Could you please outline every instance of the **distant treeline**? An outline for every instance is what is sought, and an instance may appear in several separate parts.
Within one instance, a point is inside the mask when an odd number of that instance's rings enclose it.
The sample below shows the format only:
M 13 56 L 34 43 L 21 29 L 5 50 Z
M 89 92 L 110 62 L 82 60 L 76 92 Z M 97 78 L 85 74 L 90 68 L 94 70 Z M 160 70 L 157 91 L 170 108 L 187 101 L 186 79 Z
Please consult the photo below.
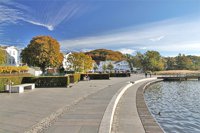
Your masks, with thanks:
M 128 55 L 126 55 L 127 60 L 129 61 L 130 65 L 134 67 L 141 68 L 145 71 L 152 71 L 169 70 L 200 70 L 200 56 L 196 56 L 190 55 L 179 54 L 175 57 L 162 57 L 159 52 L 155 51 L 147 51 L 147 52 L 143 54 L 139 52 L 134 56 Z

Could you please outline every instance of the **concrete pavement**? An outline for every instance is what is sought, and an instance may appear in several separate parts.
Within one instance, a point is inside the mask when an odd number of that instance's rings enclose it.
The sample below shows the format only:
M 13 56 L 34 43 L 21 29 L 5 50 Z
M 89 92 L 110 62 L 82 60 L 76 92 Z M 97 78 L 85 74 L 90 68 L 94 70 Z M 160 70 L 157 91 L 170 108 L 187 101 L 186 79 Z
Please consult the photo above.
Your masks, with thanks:
M 82 81 L 70 88 L 39 88 L 32 91 L 27 91 L 22 94 L 10 94 L 0 93 L 0 133 L 19 133 L 27 131 L 31 131 L 33 128 L 37 128 L 38 125 L 42 125 L 45 122 L 41 120 L 47 120 L 52 118 L 53 122 L 48 125 L 44 126 L 46 132 L 71 132 L 69 133 L 78 132 L 83 132 L 87 133 L 92 132 L 96 132 L 100 123 L 102 116 L 109 101 L 112 97 L 121 87 L 125 85 L 127 81 L 131 81 L 143 78 L 143 75 L 132 76 L 134 77 L 126 78 L 111 78 L 111 80 L 102 80 L 86 81 Z M 57 117 L 53 118 L 50 116 L 57 113 Z M 44 131 L 43 129 L 37 131 Z
M 111 133 L 146 133 L 144 132 L 151 133 L 163 133 L 162 129 L 161 129 L 148 110 L 148 109 L 144 100 L 143 92 L 143 88 L 145 87 L 148 82 L 148 84 L 150 83 L 160 81 L 156 79 L 147 79 L 145 82 L 145 80 L 141 82 L 135 84 L 127 90 L 121 98 L 118 104 L 114 115 Z
M 110 132 L 115 133 L 145 133 L 144 129 L 141 122 L 137 111 L 136 102 L 136 92 L 139 86 L 143 84 L 148 81 L 144 81 L 134 85 L 127 90 L 121 98 L 117 106 L 113 120 L 112 131 Z

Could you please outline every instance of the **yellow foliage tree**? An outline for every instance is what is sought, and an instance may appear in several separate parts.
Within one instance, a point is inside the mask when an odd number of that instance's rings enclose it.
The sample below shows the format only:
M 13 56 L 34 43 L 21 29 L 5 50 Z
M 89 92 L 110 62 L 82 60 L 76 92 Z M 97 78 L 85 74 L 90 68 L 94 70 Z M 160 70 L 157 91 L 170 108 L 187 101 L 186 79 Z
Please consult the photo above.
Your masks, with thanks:
M 69 55 L 68 60 L 71 65 L 71 68 L 76 72 L 86 72 L 92 69 L 93 68 L 93 64 L 94 62 L 91 57 L 85 54 L 80 52 L 81 53 L 71 53 L 73 54 Z
M 61 66 L 62 64 L 63 59 L 63 55 L 60 51 L 60 46 L 58 42 L 56 40 L 49 36 L 38 36 L 36 37 L 35 37 L 31 40 L 29 45 L 23 50 L 21 54 L 22 60 L 23 62 L 28 64 L 30 66 L 36 66 L 40 67 L 43 72 L 45 72 L 45 70 L 47 67 L 51 67 L 56 68 Z
M 4 50 L 0 48 L 0 65 L 5 65 L 7 61 L 7 52 Z

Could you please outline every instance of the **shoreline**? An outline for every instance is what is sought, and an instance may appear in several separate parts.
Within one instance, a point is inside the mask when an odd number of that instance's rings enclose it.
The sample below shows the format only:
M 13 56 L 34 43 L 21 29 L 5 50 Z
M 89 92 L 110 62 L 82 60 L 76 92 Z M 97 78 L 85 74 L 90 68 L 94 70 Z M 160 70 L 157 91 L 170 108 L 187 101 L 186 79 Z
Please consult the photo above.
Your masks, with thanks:
M 145 132 L 152 133 L 164 133 L 164 131 L 156 120 L 153 116 L 149 110 L 147 105 L 145 101 L 144 95 L 146 88 L 147 90 L 149 86 L 158 82 L 162 82 L 163 81 L 162 79 L 160 80 L 159 79 L 145 83 L 138 88 L 137 90 L 136 99 L 136 103 L 138 114 L 139 116 L 145 131 Z

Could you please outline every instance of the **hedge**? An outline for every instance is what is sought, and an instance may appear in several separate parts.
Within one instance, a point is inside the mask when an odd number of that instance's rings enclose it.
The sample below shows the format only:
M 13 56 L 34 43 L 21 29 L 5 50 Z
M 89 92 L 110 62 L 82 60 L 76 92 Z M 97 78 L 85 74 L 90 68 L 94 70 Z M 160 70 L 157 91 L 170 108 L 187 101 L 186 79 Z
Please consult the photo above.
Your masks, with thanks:
M 28 71 L 29 69 L 29 67 L 27 66 L 18 66 L 20 67 L 12 66 L 0 66 L 0 73 L 11 73 L 9 74 L 13 73 L 17 73 L 15 72 L 20 73 L 22 72 L 23 73 Z
M 0 77 L 0 91 L 4 91 L 5 85 L 6 84 L 8 84 L 8 81 L 10 80 L 15 84 L 13 85 L 21 84 L 21 83 L 23 79 L 23 77 L 13 76 L 14 77 L 10 77 L 6 76 L 8 77 Z
M 80 81 L 81 75 L 79 74 L 71 74 L 73 75 L 69 75 L 70 81 L 70 83 L 75 83 Z
M 0 78 L 2 78 L 6 77 L 4 78 L 9 77 L 29 77 L 34 76 L 29 73 L 10 73 L 12 74 L 6 73 L 0 73 Z
M 132 75 L 129 73 L 110 73 L 110 77 L 130 77 Z
M 110 76 L 108 75 L 110 74 L 81 74 L 81 80 L 83 80 L 86 75 L 88 75 L 90 78 L 90 80 L 105 79 L 109 79 Z
M 50 76 L 47 76 L 43 77 L 24 77 L 22 81 L 22 83 L 35 83 L 35 85 L 37 88 L 48 87 L 66 87 L 68 86 L 70 81 L 69 82 L 69 77 L 67 76 L 63 77 L 65 76 L 59 77 Z

